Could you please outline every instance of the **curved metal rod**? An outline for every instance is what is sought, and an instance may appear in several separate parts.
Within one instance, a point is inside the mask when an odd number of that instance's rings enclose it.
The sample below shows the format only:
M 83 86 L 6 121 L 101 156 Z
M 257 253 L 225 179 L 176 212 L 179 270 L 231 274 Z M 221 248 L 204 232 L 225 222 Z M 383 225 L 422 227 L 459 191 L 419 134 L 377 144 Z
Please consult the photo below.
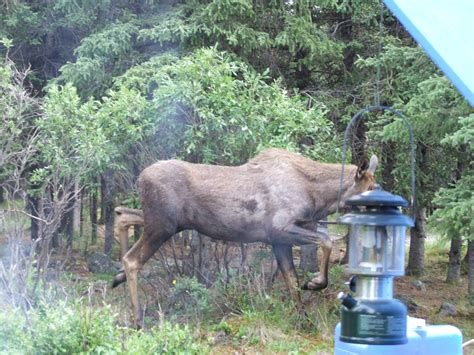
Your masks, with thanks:
M 361 110 L 354 115 L 346 128 L 344 136 L 343 152 L 342 159 L 342 169 L 340 181 L 340 185 L 338 195 L 338 202 L 336 208 L 336 214 L 340 213 L 339 212 L 339 206 L 340 202 L 343 183 L 344 175 L 344 171 L 346 158 L 347 148 L 347 142 L 349 134 L 355 122 L 362 118 L 365 113 L 375 111 L 389 111 L 393 113 L 399 117 L 402 121 L 409 132 L 410 139 L 411 157 L 411 187 L 412 193 L 411 200 L 413 219 L 415 220 L 416 201 L 415 188 L 415 150 L 414 137 L 413 130 L 411 125 L 404 115 L 399 111 L 391 107 L 380 105 L 370 106 L 366 108 Z

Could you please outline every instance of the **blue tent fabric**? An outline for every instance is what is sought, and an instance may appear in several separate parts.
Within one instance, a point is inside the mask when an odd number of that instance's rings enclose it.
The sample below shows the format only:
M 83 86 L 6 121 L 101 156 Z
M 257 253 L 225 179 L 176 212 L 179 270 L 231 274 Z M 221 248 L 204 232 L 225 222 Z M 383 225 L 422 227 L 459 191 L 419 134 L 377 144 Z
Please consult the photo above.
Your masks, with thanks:
M 474 108 L 474 0 L 383 0 L 386 5 L 436 64 Z

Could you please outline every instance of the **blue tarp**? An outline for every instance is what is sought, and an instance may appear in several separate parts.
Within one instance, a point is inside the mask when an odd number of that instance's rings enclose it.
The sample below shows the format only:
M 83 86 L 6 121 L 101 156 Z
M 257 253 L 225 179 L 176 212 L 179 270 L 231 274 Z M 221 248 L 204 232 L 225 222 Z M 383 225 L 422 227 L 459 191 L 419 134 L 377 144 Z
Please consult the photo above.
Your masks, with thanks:
M 451 81 L 460 92 L 474 108 L 474 0 L 384 0 L 385 4 L 393 13 L 429 56 Z

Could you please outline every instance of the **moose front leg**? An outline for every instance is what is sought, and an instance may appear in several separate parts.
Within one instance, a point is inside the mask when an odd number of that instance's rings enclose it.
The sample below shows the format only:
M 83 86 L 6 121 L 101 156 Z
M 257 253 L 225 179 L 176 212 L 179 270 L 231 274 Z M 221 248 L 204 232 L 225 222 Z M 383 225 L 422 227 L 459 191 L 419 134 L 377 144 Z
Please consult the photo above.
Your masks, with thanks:
M 286 286 L 294 303 L 296 304 L 297 308 L 301 310 L 303 309 L 303 305 L 300 294 L 297 289 L 298 283 L 297 275 L 293 260 L 292 247 L 291 245 L 274 245 L 272 246 L 275 257 L 277 261 L 278 268 L 282 275 Z
M 321 232 L 309 230 L 293 224 L 283 229 L 274 233 L 273 241 L 277 243 L 288 244 L 288 245 L 292 244 L 303 245 L 316 243 L 321 246 L 323 254 L 320 263 L 320 272 L 318 276 L 305 284 L 304 284 L 303 289 L 310 290 L 318 290 L 326 288 L 328 284 L 328 272 L 330 256 L 332 249 L 332 242 L 328 235 Z

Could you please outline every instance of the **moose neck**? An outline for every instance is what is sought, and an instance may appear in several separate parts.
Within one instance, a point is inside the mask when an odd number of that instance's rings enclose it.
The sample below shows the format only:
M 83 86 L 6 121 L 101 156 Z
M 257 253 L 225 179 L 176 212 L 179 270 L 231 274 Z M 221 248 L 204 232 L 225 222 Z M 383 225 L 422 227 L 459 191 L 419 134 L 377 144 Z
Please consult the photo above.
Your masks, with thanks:
M 339 208 L 343 207 L 346 199 L 350 197 L 348 194 L 349 190 L 353 187 L 355 181 L 354 178 L 358 167 L 354 165 L 350 165 L 346 166 L 343 179 L 342 188 L 339 195 L 341 171 L 343 169 L 339 165 L 336 171 L 332 180 L 334 185 L 336 182 L 336 186 L 333 185 L 333 188 L 328 188 L 326 191 L 326 201 L 328 208 L 328 214 L 336 213 L 338 201 L 339 203 Z M 340 199 L 340 201 L 337 200 Z

